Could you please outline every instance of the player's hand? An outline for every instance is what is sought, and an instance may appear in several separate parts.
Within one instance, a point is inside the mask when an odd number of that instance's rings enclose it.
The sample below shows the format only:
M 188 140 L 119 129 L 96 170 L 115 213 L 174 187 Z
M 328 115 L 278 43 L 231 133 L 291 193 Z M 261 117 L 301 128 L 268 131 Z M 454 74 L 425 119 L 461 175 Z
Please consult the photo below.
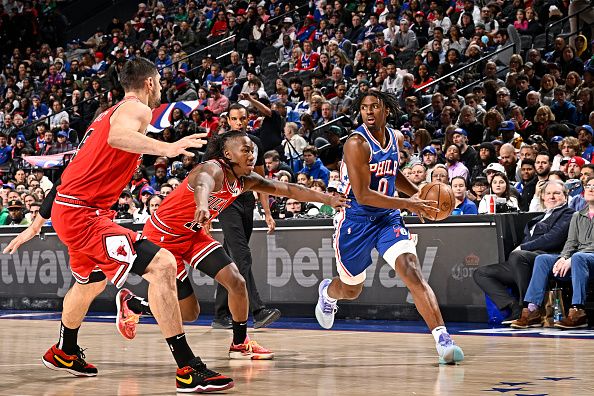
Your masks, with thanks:
M 41 229 L 31 225 L 24 230 L 14 238 L 13 238 L 3 251 L 4 254 L 12 254 L 16 253 L 18 248 L 22 245 L 30 240 L 35 236 L 40 234 Z
M 268 228 L 267 234 L 271 234 L 275 231 L 276 225 L 276 223 L 274 219 L 270 214 L 266 214 L 265 216 L 265 220 Z
M 210 217 L 210 212 L 207 206 L 203 207 L 198 207 L 195 213 L 194 221 L 198 224 L 199 224 L 203 227 L 204 227 L 209 223 Z
M 187 136 L 173 143 L 169 144 L 166 155 L 168 157 L 176 157 L 179 155 L 186 155 L 191 157 L 195 154 L 185 149 L 190 148 L 200 148 L 206 145 L 207 143 L 206 139 L 208 134 L 206 133 L 199 133 Z
M 440 211 L 437 207 L 438 202 L 431 200 L 422 200 L 414 196 L 407 200 L 406 204 L 405 209 L 416 214 L 423 223 L 425 218 L 434 218 L 436 214 Z
M 350 199 L 347 199 L 344 195 L 336 194 L 331 196 L 330 200 L 329 205 L 333 207 L 334 209 L 339 210 L 343 208 L 347 208 L 351 206 L 349 205 Z
M 204 226 L 202 226 L 204 233 L 210 237 L 212 237 L 211 233 L 212 229 L 212 221 L 208 221 Z

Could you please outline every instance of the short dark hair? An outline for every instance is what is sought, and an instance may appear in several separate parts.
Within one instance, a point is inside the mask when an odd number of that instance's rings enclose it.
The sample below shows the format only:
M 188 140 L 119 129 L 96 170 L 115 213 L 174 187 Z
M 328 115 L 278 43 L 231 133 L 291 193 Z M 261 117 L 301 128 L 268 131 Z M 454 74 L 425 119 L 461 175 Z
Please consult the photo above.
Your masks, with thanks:
M 522 166 L 527 165 L 532 165 L 530 166 L 535 167 L 535 161 L 529 158 L 524 158 L 526 159 L 523 159 L 521 164 Z
M 306 146 L 303 150 L 303 153 L 305 153 L 307 152 L 312 154 L 317 157 L 319 156 L 318 150 L 317 147 L 316 147 L 312 145 L 308 145 L 310 146 Z
M 154 63 L 145 58 L 138 57 L 134 59 L 129 60 L 125 63 L 121 72 L 120 73 L 120 82 L 125 91 L 140 89 L 144 88 L 144 81 L 148 78 L 157 76 L 157 69 Z

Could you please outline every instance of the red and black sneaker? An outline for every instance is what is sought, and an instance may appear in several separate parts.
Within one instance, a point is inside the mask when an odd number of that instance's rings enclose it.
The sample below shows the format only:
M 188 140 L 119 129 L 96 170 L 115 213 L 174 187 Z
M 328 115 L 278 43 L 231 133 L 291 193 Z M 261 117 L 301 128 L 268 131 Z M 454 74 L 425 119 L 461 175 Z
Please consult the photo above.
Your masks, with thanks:
M 97 375 L 98 371 L 96 367 L 86 362 L 85 360 L 84 350 L 78 347 L 78 352 L 73 355 L 69 355 L 55 345 L 54 345 L 42 356 L 42 361 L 45 366 L 52 370 L 65 371 L 75 376 L 81 376 L 92 377 Z
M 136 334 L 136 328 L 139 321 L 140 315 L 133 312 L 128 306 L 128 301 L 135 296 L 130 290 L 124 288 L 119 290 L 116 296 L 116 304 L 117 310 L 116 323 L 116 327 L 119 333 L 126 339 L 131 340 L 135 338 Z
M 186 393 L 203 393 L 220 391 L 233 388 L 234 384 L 232 379 L 209 369 L 206 366 L 199 358 L 196 358 L 191 361 L 189 365 L 182 368 L 178 368 L 176 374 L 176 380 L 177 392 Z

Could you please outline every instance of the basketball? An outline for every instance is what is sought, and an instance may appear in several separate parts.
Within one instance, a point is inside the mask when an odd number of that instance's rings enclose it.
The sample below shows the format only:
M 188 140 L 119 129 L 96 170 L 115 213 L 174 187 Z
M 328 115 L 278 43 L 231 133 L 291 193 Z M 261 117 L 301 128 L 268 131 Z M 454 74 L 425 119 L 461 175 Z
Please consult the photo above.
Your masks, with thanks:
M 450 186 L 439 182 L 430 182 L 419 192 L 419 198 L 423 200 L 437 201 L 437 207 L 440 211 L 433 217 L 428 216 L 427 218 L 435 221 L 439 221 L 449 217 L 455 207 L 455 199 L 454 194 Z

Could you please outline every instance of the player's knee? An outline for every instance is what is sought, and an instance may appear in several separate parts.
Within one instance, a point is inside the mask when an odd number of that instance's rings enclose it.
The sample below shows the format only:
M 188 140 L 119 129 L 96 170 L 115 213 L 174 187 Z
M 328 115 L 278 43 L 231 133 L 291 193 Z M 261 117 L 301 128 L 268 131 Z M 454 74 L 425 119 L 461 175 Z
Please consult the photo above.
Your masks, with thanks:
M 200 307 L 198 302 L 193 306 L 189 307 L 185 307 L 185 308 L 182 312 L 182 321 L 186 323 L 190 323 L 195 321 L 198 319 L 200 312 Z
M 150 274 L 152 278 L 174 280 L 176 276 L 176 270 L 177 270 L 175 257 L 170 252 L 165 249 L 160 249 L 151 262 L 147 268 L 147 274 Z
M 239 272 L 235 272 L 229 279 L 227 282 L 226 287 L 228 291 L 235 293 L 242 293 L 246 292 L 246 283 L 244 278 Z

